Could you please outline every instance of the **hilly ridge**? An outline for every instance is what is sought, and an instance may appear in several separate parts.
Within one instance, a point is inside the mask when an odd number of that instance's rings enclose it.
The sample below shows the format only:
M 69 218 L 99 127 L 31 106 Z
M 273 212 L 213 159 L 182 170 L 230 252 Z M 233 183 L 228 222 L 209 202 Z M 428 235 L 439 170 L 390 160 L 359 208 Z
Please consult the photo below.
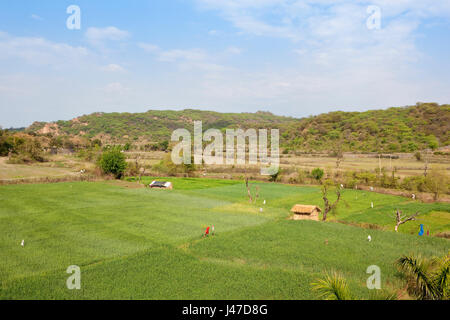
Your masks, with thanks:
M 284 149 L 304 152 L 336 150 L 358 152 L 412 152 L 426 148 L 436 149 L 450 144 L 450 105 L 439 105 L 435 103 L 419 103 L 414 106 L 390 108 L 385 110 L 374 110 L 363 112 L 346 112 L 338 111 L 300 119 L 275 115 L 269 112 L 243 113 L 223 113 L 188 109 L 180 111 L 165 110 L 161 111 L 152 110 L 142 113 L 94 113 L 66 121 L 59 121 L 52 123 L 36 122 L 26 129 L 27 132 L 53 136 L 75 136 L 100 139 L 109 143 L 121 143 L 130 142 L 136 144 L 154 143 L 169 140 L 173 130 L 180 128 L 193 129 L 193 122 L 200 119 L 203 123 L 203 130 L 214 128 L 224 130 L 228 128 L 253 128 L 280 129 L 281 145 Z

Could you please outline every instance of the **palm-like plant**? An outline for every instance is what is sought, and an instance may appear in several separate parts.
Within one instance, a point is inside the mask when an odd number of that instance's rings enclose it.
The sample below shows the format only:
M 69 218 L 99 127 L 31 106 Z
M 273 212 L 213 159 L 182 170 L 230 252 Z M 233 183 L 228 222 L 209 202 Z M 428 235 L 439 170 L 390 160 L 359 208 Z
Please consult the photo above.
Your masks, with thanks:
M 442 258 L 427 259 L 420 256 L 404 256 L 398 259 L 396 263 L 400 271 L 404 273 L 408 282 L 408 292 L 421 300 L 437 300 L 448 299 L 450 266 L 450 255 L 448 254 Z
M 354 299 L 348 287 L 346 280 L 340 275 L 336 273 L 330 274 L 327 273 L 323 279 L 317 279 L 315 283 L 311 283 L 313 290 L 317 291 L 320 298 L 327 300 L 352 300 Z
M 331 274 L 326 273 L 323 278 L 317 279 L 315 283 L 311 283 L 312 289 L 318 293 L 318 297 L 327 300 L 354 300 L 359 299 L 352 294 L 348 286 L 346 279 L 337 273 L 335 272 Z M 396 293 L 383 290 L 376 290 L 376 292 L 371 294 L 369 300 L 397 300 L 398 298 Z

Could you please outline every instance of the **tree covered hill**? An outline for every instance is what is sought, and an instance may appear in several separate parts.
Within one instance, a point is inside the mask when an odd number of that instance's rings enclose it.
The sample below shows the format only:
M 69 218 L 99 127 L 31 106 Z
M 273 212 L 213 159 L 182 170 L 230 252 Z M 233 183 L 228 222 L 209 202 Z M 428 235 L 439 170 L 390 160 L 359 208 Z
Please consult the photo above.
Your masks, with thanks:
M 429 148 L 434 149 L 450 144 L 450 105 L 440 105 L 433 103 L 422 103 L 414 106 L 359 112 L 332 112 L 300 119 L 275 115 L 269 112 L 243 113 L 223 113 L 196 110 L 170 111 L 157 111 L 153 110 L 143 113 L 97 113 L 86 115 L 67 121 L 58 121 L 54 123 L 36 122 L 25 131 L 46 135 L 59 135 L 98 138 L 109 143 L 123 143 L 128 142 L 137 144 L 156 143 L 169 140 L 173 130 L 180 128 L 193 129 L 193 121 L 200 119 L 203 123 L 203 130 L 214 128 L 225 130 L 227 128 L 255 128 L 280 129 L 281 145 L 284 149 L 309 152 L 314 151 L 392 152 L 409 152 Z
M 417 150 L 430 148 L 435 149 L 450 144 L 450 105 L 440 105 L 431 103 L 407 107 L 391 108 L 384 110 L 375 110 L 363 112 L 333 112 L 308 118 L 302 119 L 286 130 L 283 135 L 284 142 L 294 149 L 319 150 L 335 150 L 341 147 L 343 151 L 378 152 L 413 152 Z

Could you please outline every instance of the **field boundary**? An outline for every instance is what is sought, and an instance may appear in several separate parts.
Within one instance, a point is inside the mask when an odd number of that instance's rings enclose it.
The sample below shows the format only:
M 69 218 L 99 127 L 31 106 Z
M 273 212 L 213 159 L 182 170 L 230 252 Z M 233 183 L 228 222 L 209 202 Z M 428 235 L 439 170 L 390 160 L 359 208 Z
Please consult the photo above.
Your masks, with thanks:
M 91 182 L 108 181 L 114 179 L 111 177 L 101 177 L 94 175 L 63 175 L 65 176 L 41 177 L 22 178 L 12 179 L 0 179 L 0 185 L 6 185 L 29 184 L 35 184 L 50 183 L 73 182 L 82 182 L 86 181 Z

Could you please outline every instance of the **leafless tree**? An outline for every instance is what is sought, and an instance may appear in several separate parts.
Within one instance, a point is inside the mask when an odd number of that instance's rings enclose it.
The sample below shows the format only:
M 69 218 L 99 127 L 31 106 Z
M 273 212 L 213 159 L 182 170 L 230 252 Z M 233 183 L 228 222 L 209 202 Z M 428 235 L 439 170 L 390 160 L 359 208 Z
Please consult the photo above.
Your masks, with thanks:
M 336 169 L 338 170 L 340 169 L 340 165 L 343 159 L 342 142 L 343 144 L 342 140 L 339 140 L 336 144 L 335 153 L 337 158 L 336 159 Z
M 256 186 L 255 188 L 256 192 L 254 200 L 255 204 L 256 202 L 259 197 L 259 186 Z
M 322 190 L 322 195 L 324 202 L 323 221 L 326 221 L 328 213 L 331 211 L 336 209 L 338 205 L 341 198 L 341 190 L 337 187 L 336 190 L 337 198 L 334 203 L 331 204 L 328 198 L 328 192 L 329 184 L 325 183 L 324 183 L 321 190 Z
M 253 200 L 250 189 L 249 184 L 249 179 L 247 176 L 245 179 L 245 182 L 250 203 L 254 201 Z
M 395 216 L 396 218 L 396 222 L 395 231 L 398 232 L 398 230 L 399 226 L 409 221 L 415 221 L 417 216 L 419 215 L 419 212 L 417 212 L 409 217 L 406 217 L 406 215 L 403 215 L 401 211 L 397 209 Z

